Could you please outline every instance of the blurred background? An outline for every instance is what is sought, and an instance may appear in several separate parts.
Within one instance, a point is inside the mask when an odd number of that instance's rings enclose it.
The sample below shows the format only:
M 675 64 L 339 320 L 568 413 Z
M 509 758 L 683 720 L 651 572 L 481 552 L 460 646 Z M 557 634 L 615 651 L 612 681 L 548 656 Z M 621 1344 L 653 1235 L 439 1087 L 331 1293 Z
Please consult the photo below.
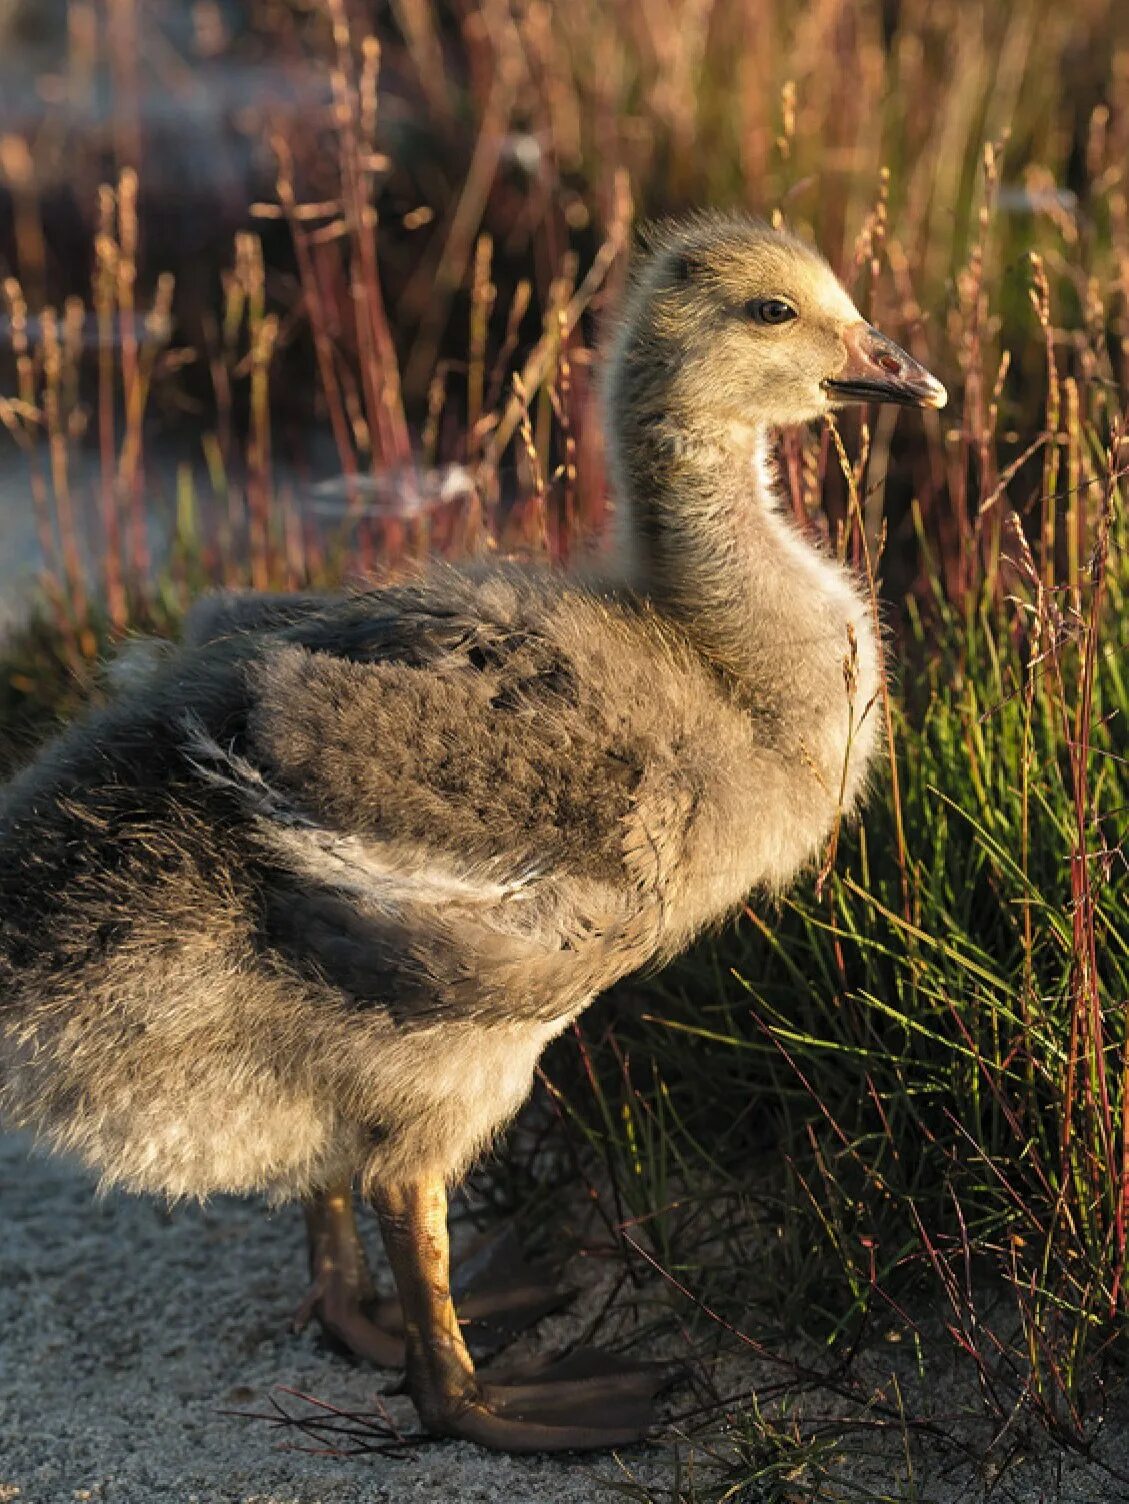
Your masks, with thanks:
M 770 0 L 522 0 L 393 0 L 0 0 L 0 503 L 2 611 L 16 617 L 44 569 L 78 636 L 93 595 L 117 632 L 154 595 L 156 562 L 182 577 L 299 581 L 327 569 L 367 571 L 424 548 L 466 549 L 486 534 L 514 548 L 542 543 L 562 557 L 599 534 L 605 512 L 590 350 L 621 291 L 634 220 L 706 205 L 739 205 L 813 235 L 874 318 L 941 369 L 983 430 L 993 403 L 1013 459 L 1036 432 L 1045 379 L 1044 340 L 1032 336 L 1028 251 L 1039 248 L 1079 360 L 1124 369 L 1127 231 L 1123 169 L 1129 150 L 1129 22 L 1116 0 L 980 4 L 973 0 L 820 0 L 799 6 Z M 960 438 L 960 409 L 904 439 L 883 411 L 870 444 L 899 458 L 891 498 L 882 479 L 867 502 L 873 525 L 887 506 L 887 594 L 900 601 L 920 567 L 908 499 L 916 493 L 949 570 L 968 568 L 959 531 L 934 503 L 943 485 L 956 492 L 957 518 L 996 483 L 995 446 Z M 792 440 L 787 469 L 797 510 L 843 524 L 844 494 L 824 437 Z M 540 476 L 532 475 L 511 379 L 521 371 Z M 1113 296 L 1099 334 L 1093 298 Z

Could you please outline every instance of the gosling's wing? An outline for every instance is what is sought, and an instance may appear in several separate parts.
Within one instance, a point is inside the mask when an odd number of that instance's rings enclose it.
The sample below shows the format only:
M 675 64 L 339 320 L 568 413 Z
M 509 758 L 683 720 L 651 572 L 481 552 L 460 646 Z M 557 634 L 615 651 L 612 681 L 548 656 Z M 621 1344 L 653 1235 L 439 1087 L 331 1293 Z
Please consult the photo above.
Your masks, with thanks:
M 370 892 L 358 883 L 342 890 L 333 880 L 293 882 L 286 877 L 272 881 L 265 896 L 263 938 L 297 974 L 329 985 L 352 1006 L 376 1008 L 402 1025 L 424 1026 L 437 1017 L 512 1023 L 522 1019 L 563 1023 L 613 980 L 647 963 L 655 949 L 655 914 L 609 886 L 534 878 L 499 903 L 474 892 L 443 904 L 421 899 L 417 891 L 390 887 L 382 877 Z
M 511 1015 L 524 996 L 530 1014 L 554 1017 L 653 955 L 662 904 L 660 851 L 689 802 L 678 795 L 672 738 L 641 735 L 630 705 L 613 703 L 608 666 L 618 644 L 566 644 L 561 633 L 544 629 L 552 603 L 452 576 L 440 588 L 417 586 L 352 599 L 261 637 L 246 662 L 247 710 L 240 736 L 228 742 L 197 725 L 190 753 L 204 776 L 227 787 L 250 817 L 272 874 L 266 921 L 272 944 L 355 999 L 399 1000 L 415 1013 L 434 1007 Z
M 567 645 L 544 623 L 552 604 L 493 585 L 493 594 L 453 575 L 442 584 L 402 588 L 355 599 L 265 638 L 248 671 L 247 755 L 268 780 L 330 832 L 417 846 L 438 861 L 472 863 L 515 876 L 544 867 L 614 880 L 623 870 L 623 827 L 653 751 L 639 743 L 627 708 L 609 705 L 598 644 Z

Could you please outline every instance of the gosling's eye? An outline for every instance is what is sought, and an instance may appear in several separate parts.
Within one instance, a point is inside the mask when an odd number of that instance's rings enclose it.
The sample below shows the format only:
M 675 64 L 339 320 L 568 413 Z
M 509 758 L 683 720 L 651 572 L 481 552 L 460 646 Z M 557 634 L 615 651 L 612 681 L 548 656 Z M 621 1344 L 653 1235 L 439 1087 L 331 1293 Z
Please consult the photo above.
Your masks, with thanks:
M 762 325 L 776 326 L 784 324 L 798 318 L 797 311 L 787 302 L 782 299 L 770 298 L 766 299 L 751 299 L 745 306 L 747 315 L 752 322 Z

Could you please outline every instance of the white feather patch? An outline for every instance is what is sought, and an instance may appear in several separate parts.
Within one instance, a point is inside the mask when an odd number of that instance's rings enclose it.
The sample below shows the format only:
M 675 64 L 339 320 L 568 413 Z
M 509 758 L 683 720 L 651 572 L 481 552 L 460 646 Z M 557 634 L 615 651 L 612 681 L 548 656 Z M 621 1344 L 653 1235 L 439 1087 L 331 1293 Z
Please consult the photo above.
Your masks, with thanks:
M 503 873 L 501 862 L 482 861 L 461 867 L 445 852 L 437 861 L 435 854 L 402 842 L 379 841 L 336 831 L 321 825 L 269 784 L 260 769 L 232 749 L 222 747 L 194 715 L 184 716 L 189 763 L 204 780 L 236 793 L 253 815 L 260 838 L 292 873 L 350 894 L 386 912 L 398 912 L 409 906 L 452 904 L 491 907 L 529 893 L 539 874 L 533 869 Z

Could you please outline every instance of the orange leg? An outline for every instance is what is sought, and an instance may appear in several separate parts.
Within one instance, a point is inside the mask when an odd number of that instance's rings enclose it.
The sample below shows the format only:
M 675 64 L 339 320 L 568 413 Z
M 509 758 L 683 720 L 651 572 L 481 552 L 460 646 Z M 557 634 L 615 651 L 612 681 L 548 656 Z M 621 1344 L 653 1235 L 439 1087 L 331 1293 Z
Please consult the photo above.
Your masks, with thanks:
M 351 1185 L 344 1183 L 319 1194 L 305 1205 L 311 1281 L 311 1287 L 296 1316 L 294 1324 L 299 1329 L 314 1315 L 327 1335 L 356 1355 L 383 1367 L 403 1367 L 405 1350 L 402 1334 L 389 1328 L 392 1323 L 375 1319 L 380 1308 L 355 1222 Z
M 293 1321 L 299 1331 L 314 1316 L 330 1339 L 356 1356 L 384 1367 L 403 1368 L 405 1360 L 404 1323 L 399 1297 L 377 1298 L 356 1224 L 351 1186 L 346 1182 L 314 1195 L 305 1205 L 311 1285 Z M 499 1350 L 520 1332 L 569 1301 L 574 1292 L 558 1283 L 552 1272 L 528 1263 L 517 1248 L 511 1228 L 475 1244 L 459 1271 L 459 1303 L 465 1338 L 479 1356 Z
M 530 1376 L 529 1381 L 490 1382 L 479 1377 L 463 1337 L 451 1295 L 446 1190 L 440 1178 L 426 1178 L 404 1186 L 384 1189 L 374 1199 L 402 1305 L 407 1354 L 407 1384 L 425 1428 L 434 1434 L 458 1437 L 503 1450 L 523 1452 L 615 1447 L 643 1439 L 651 1426 L 653 1396 L 671 1378 L 670 1369 L 652 1364 L 612 1363 L 595 1355 L 579 1356 Z

